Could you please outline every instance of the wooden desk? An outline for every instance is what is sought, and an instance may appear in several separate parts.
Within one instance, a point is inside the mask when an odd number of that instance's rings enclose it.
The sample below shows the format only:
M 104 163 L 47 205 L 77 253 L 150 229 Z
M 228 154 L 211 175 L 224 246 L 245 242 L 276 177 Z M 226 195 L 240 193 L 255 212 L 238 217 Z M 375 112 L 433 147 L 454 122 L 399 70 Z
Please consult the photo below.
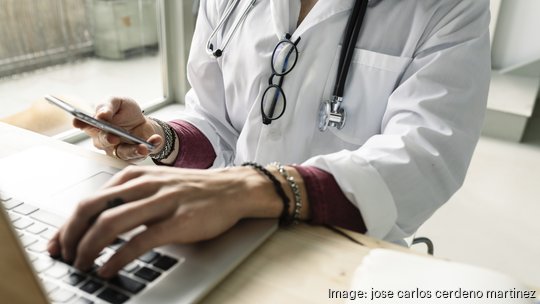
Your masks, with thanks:
M 281 229 L 259 248 L 201 302 L 210 303 L 328 303 L 328 289 L 341 290 L 349 289 L 352 276 L 356 268 L 371 248 L 394 248 L 400 250 L 407 250 L 398 246 L 378 241 L 353 232 L 347 233 L 367 246 L 361 246 L 325 228 L 301 224 L 289 229 Z M 111 166 L 121 168 L 127 163 L 72 145 L 4 124 L 0 122 L 0 158 L 36 145 L 47 145 L 57 147 L 87 157 L 97 159 Z

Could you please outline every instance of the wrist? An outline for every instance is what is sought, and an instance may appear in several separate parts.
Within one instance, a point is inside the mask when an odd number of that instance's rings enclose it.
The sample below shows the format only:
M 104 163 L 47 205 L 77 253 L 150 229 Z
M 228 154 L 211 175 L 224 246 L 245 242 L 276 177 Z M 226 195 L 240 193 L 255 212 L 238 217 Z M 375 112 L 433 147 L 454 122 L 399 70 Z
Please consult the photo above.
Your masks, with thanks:
M 309 199 L 305 183 L 299 172 L 293 166 L 282 166 L 284 172 L 283 173 L 279 171 L 279 163 L 273 163 L 266 167 L 280 182 L 286 194 L 290 198 L 289 210 L 289 214 L 297 220 L 310 220 Z M 287 178 L 291 178 L 294 182 L 287 180 Z M 296 190 L 293 190 L 293 183 L 296 188 Z M 296 212 L 300 213 L 295 216 Z
M 163 128 L 153 119 L 149 117 L 145 116 L 146 123 L 152 131 L 151 132 L 152 135 L 156 134 L 160 136 L 163 139 L 159 145 L 155 147 L 152 153 L 160 153 L 163 149 L 165 146 L 165 136 Z M 149 135 L 147 138 L 150 137 Z
M 150 155 L 153 160 L 163 164 L 172 164 L 176 158 L 177 152 L 179 147 L 178 138 L 176 133 L 171 126 L 164 122 L 158 119 L 151 117 L 146 118 L 151 122 L 156 134 L 160 135 L 162 139 L 161 143 L 158 146 Z
M 279 218 L 283 210 L 283 205 L 280 198 L 276 193 L 270 180 L 256 170 L 250 167 L 233 167 L 224 169 L 231 172 L 231 176 L 237 179 L 241 183 L 242 187 L 237 201 L 239 205 L 237 207 L 240 213 L 240 218 Z
M 281 225 L 287 226 L 299 220 L 307 220 L 310 216 L 308 197 L 306 187 L 302 177 L 294 167 L 284 167 L 277 163 L 269 165 L 265 168 L 256 163 L 249 162 L 242 165 L 251 168 L 251 172 L 257 172 L 254 180 L 258 181 L 258 185 L 249 187 L 248 193 L 256 195 L 248 201 L 258 202 L 246 207 L 246 210 L 249 210 L 248 217 L 266 217 L 270 215 L 273 217 L 279 217 Z M 259 190 L 250 191 L 257 188 Z

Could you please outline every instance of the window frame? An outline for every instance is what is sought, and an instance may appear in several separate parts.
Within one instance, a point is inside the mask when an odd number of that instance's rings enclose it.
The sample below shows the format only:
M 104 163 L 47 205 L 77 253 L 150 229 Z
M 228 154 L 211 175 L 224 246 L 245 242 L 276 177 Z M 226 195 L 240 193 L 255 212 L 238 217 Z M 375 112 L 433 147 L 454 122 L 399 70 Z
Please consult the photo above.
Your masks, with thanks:
M 163 97 L 155 99 L 146 103 L 144 109 L 145 113 L 150 114 L 172 104 L 184 104 L 184 98 L 189 88 L 186 72 L 187 66 L 187 61 L 193 35 L 196 14 L 199 1 L 156 0 L 157 9 L 158 31 L 158 38 L 160 50 L 163 87 Z M 85 133 L 77 129 L 72 129 L 53 136 L 53 138 L 74 144 L 89 138 Z

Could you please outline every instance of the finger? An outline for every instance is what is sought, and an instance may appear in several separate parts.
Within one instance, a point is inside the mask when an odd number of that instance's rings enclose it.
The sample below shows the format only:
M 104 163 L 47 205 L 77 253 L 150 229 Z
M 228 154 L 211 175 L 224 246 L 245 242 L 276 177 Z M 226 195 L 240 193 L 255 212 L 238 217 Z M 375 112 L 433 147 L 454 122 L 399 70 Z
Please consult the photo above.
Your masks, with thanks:
M 91 127 L 90 125 L 78 119 L 74 118 L 72 122 L 73 126 L 77 128 L 82 129 L 89 127 Z
M 101 146 L 106 148 L 111 147 L 113 147 L 121 143 L 121 141 L 119 137 L 115 135 L 109 133 L 105 131 L 100 131 L 97 136 L 98 141 L 101 145 Z
M 117 149 L 117 155 L 120 159 L 127 160 L 138 160 L 146 158 L 152 151 L 144 144 L 120 144 Z M 147 141 L 156 147 L 162 144 L 163 139 L 160 135 L 154 134 Z
M 144 231 L 135 236 L 116 251 L 116 252 L 98 271 L 98 275 L 104 278 L 109 278 L 114 276 L 121 269 L 130 262 L 134 260 L 148 251 L 156 247 L 164 245 L 168 243 L 169 235 L 171 232 L 169 228 L 171 224 L 169 219 L 168 221 L 163 221 L 149 227 Z
M 59 241 L 60 233 L 58 230 L 54 235 L 49 241 L 47 245 L 47 249 L 49 253 L 50 256 L 55 257 L 59 256 L 61 252 L 61 249 Z
M 119 234 L 127 232 L 146 223 L 159 221 L 170 216 L 174 210 L 171 204 L 164 204 L 156 203 L 155 198 L 142 199 L 142 200 L 107 210 L 100 215 L 93 226 L 92 225 L 81 240 L 77 249 L 77 257 L 74 264 L 75 267 L 84 270 L 90 268 L 102 249 L 111 244 Z
M 113 116 L 120 110 L 125 99 L 123 98 L 122 98 L 115 97 L 110 99 L 108 103 L 98 105 L 96 108 L 96 118 L 99 119 L 107 121 L 112 121 Z
M 146 140 L 154 146 L 154 148 L 151 152 L 149 149 L 148 154 L 152 153 L 156 153 L 159 146 L 160 148 L 163 143 L 164 143 L 164 138 L 157 134 L 155 134 L 151 136 Z M 145 145 L 144 147 L 148 150 L 148 149 Z
M 103 187 L 104 188 L 108 188 L 126 183 L 128 181 L 134 179 L 143 175 L 148 172 L 149 168 L 147 167 L 132 166 L 128 166 L 121 171 L 117 173 L 107 181 Z
M 101 212 L 107 208 L 107 203 L 113 199 L 122 198 L 125 202 L 134 201 L 141 197 L 145 197 L 154 194 L 151 192 L 145 193 L 147 190 L 134 183 L 130 183 L 111 188 L 104 189 L 98 196 L 82 201 L 77 207 L 74 214 L 60 230 L 60 246 L 63 259 L 72 262 L 76 255 L 78 243 L 92 224 L 92 222 Z
M 135 160 L 143 159 L 147 157 L 148 153 L 148 149 L 143 146 L 145 145 L 139 144 L 120 144 L 116 149 L 116 154 L 119 159 L 130 161 Z
M 88 136 L 92 137 L 96 137 L 101 131 L 100 129 L 90 125 L 77 119 L 73 119 L 73 126 L 78 128 L 85 132 Z
M 76 255 L 76 245 L 78 241 L 82 236 L 84 232 L 89 226 L 89 216 L 94 216 L 99 213 L 99 206 L 91 206 L 93 207 L 86 205 L 83 208 L 81 203 L 77 208 L 77 210 L 75 214 L 67 220 L 66 224 L 59 229 L 58 234 L 58 238 L 59 250 L 64 261 L 72 262 Z

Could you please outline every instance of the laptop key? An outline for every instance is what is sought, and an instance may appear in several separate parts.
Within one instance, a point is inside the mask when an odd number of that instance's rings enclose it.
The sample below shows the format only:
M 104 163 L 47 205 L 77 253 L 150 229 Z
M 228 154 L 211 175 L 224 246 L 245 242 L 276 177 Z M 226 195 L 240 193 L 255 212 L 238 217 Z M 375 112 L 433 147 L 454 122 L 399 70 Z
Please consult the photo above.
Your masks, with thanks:
M 38 222 L 33 222 L 35 223 L 27 228 L 26 227 L 26 231 L 33 234 L 39 234 L 45 231 L 47 228 L 45 225 Z
M 121 304 L 129 300 L 129 296 L 126 295 L 120 292 L 110 288 L 107 288 L 99 294 L 98 295 L 97 297 L 113 304 Z
M 55 229 L 48 229 L 44 231 L 39 235 L 43 238 L 48 241 L 48 240 L 52 239 L 55 234 L 56 234 L 57 230 Z
M 59 303 L 65 303 L 75 297 L 75 293 L 72 292 L 64 289 L 57 289 L 49 294 L 50 299 L 52 302 Z
M 9 216 L 12 223 L 16 222 L 17 220 L 21 219 L 21 216 L 16 214 L 12 212 L 8 212 L 8 216 Z
M 149 282 L 153 281 L 161 275 L 161 273 L 157 271 L 151 269 L 147 267 L 142 267 L 142 268 L 135 272 L 134 275 L 146 281 L 150 281 Z
M 30 217 L 39 221 L 43 223 L 48 224 L 57 228 L 60 228 L 65 221 L 65 219 L 57 215 L 42 209 L 40 209 L 30 215 Z
M 48 245 L 46 241 L 40 239 L 38 241 L 27 247 L 27 250 L 36 253 L 43 253 L 47 252 L 47 247 Z
M 178 261 L 177 259 L 167 256 L 163 255 L 165 256 L 162 256 L 153 263 L 153 266 L 160 269 L 164 270 L 168 270 L 169 269 L 177 263 Z
M 55 263 L 52 267 L 48 268 L 44 273 L 48 276 L 57 279 L 59 279 L 63 277 L 69 273 L 70 268 L 64 264 L 60 263 Z
M 48 294 L 59 288 L 59 286 L 51 281 L 44 280 L 43 279 L 42 284 L 45 290 Z
M 34 237 L 27 234 L 26 234 L 21 237 L 20 238 L 21 244 L 22 242 L 23 247 L 27 247 L 33 244 L 38 241 L 38 239 Z
M 113 278 L 108 282 L 111 283 L 111 284 L 129 292 L 134 294 L 137 293 L 146 287 L 146 284 L 142 283 L 139 282 L 132 279 L 121 274 L 119 274 Z
M 94 304 L 94 302 L 84 297 L 80 297 L 78 298 L 69 304 Z
M 110 258 L 114 253 L 115 252 L 110 251 L 102 252 L 104 251 L 100 252 L 99 256 L 94 262 L 95 264 L 99 266 L 103 266 Z
M 139 265 L 135 262 L 132 262 L 125 266 L 124 265 L 123 271 L 124 271 L 128 273 L 134 272 L 135 270 L 139 269 Z
M 0 190 L 0 201 L 4 202 L 7 201 L 11 200 L 13 198 L 10 195 L 5 192 L 4 192 Z
M 153 261 L 161 256 L 160 254 L 154 251 L 150 251 L 137 258 L 141 261 L 146 262 L 144 263 L 149 263 L 153 262 Z
M 1 201 L 4 207 L 6 210 L 10 210 L 22 204 L 22 201 L 14 199 L 10 200 Z
M 33 224 L 33 221 L 30 219 L 26 218 L 22 218 L 17 221 L 13 223 L 13 227 L 19 230 L 21 230 L 25 229 L 29 227 Z
M 53 266 L 54 262 L 52 259 L 48 258 L 39 258 L 33 261 L 32 262 L 32 263 L 36 272 L 40 273 Z
M 86 279 L 86 278 L 83 274 L 75 272 L 73 272 L 63 279 L 64 282 L 72 286 L 76 286 L 80 283 Z
M 13 209 L 14 212 L 24 215 L 29 215 L 34 212 L 38 210 L 39 208 L 29 204 L 24 203 L 20 205 Z
M 27 256 L 30 261 L 32 262 L 38 259 L 39 258 L 38 255 L 28 252 L 27 251 Z
M 80 289 L 90 294 L 92 294 L 96 292 L 96 291 L 100 289 L 105 285 L 95 280 L 92 279 L 88 281 L 81 286 Z

